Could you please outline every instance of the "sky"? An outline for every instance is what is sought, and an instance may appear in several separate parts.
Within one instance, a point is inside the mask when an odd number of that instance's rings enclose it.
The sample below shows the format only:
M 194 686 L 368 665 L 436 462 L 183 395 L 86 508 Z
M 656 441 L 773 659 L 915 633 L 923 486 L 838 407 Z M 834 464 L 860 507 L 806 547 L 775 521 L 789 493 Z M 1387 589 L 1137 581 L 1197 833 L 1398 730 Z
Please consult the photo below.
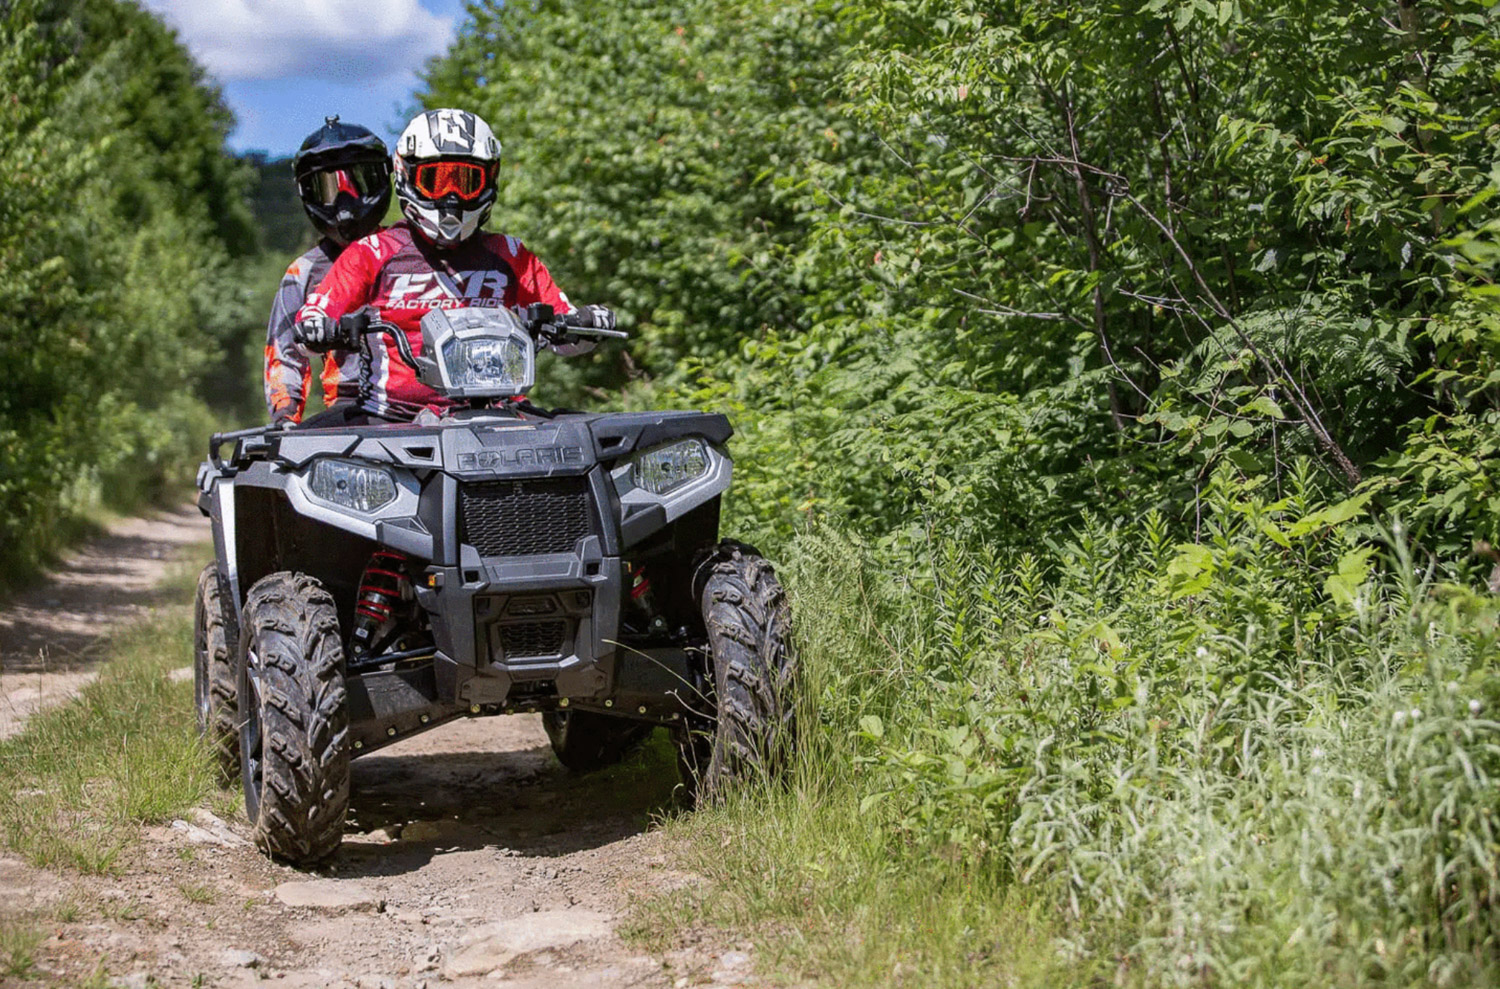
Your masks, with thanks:
M 326 115 L 339 114 L 344 121 L 362 124 L 392 143 L 405 123 L 404 115 L 418 82 L 416 74 L 429 57 L 445 51 L 463 17 L 464 0 L 141 0 L 143 6 L 163 16 L 198 60 L 219 83 L 239 123 L 228 141 L 235 151 L 263 151 L 275 158 L 292 154 L 308 134 L 321 126 Z

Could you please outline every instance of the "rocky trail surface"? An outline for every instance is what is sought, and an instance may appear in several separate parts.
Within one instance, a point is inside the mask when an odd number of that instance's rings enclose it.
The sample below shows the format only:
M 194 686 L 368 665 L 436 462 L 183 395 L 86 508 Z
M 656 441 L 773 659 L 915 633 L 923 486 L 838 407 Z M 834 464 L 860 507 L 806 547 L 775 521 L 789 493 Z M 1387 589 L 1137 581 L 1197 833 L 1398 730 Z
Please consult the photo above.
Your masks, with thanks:
M 357 987 L 515 986 L 557 989 L 755 985 L 749 946 L 685 934 L 678 950 L 652 953 L 627 946 L 617 931 L 633 897 L 699 881 L 671 867 L 666 843 L 650 822 L 671 809 L 675 774 L 661 752 L 594 776 L 571 775 L 555 761 L 537 716 L 457 721 L 354 761 L 353 801 L 342 850 L 327 867 L 308 873 L 272 863 L 250 846 L 247 825 L 237 814 L 222 819 L 203 807 L 167 825 L 145 828 L 109 877 L 35 868 L 14 857 L 0 856 L 0 918 L 30 918 L 46 933 L 26 978 L 0 977 L 3 986 L 94 985 Z M 0 610 L 0 688 L 10 698 L 12 676 L 31 675 L 38 698 L 63 698 L 87 677 L 93 637 L 110 622 L 117 624 L 162 602 L 152 590 L 171 560 L 207 537 L 194 510 L 129 523 L 72 559 L 50 584 Z M 24 701 L 15 701 L 8 725 L 20 727 Z

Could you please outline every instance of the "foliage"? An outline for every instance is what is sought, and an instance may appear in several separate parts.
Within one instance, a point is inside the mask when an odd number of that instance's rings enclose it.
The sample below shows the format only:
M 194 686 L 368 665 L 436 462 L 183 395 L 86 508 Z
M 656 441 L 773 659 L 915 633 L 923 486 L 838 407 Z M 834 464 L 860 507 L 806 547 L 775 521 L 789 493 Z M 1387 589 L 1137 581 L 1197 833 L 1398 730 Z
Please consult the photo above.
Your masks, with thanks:
M 255 250 L 255 230 L 243 200 L 246 176 L 222 148 L 230 119 L 218 95 L 165 26 L 133 5 L 112 0 L 60 3 L 49 0 L 15 0 L 0 25 L 0 183 L 0 362 L 6 369 L 0 396 L 0 561 L 13 579 L 66 539 L 69 524 L 96 506 L 128 507 L 189 471 L 209 422 L 198 391 L 211 392 L 226 377 L 218 355 L 237 352 L 246 326 L 239 257 Z
M 1375 553 L 1358 504 L 1316 508 L 1296 484 L 1286 499 L 1219 477 L 1208 494 L 1215 522 L 1202 543 L 1175 543 L 1158 517 L 1128 527 L 1086 522 L 1045 566 L 1027 552 L 996 553 L 934 540 L 919 571 L 892 580 L 890 562 L 864 541 L 826 530 L 797 537 L 789 577 L 804 644 L 807 744 L 787 792 L 760 792 L 675 828 L 694 867 L 711 877 L 712 894 L 672 896 L 637 913 L 646 931 L 670 930 L 688 914 L 714 925 L 758 931 L 766 953 L 794 981 L 816 974 L 839 985 L 1125 984 L 1130 985 L 1490 985 L 1497 973 L 1493 785 L 1500 768 L 1500 682 L 1492 662 L 1500 613 L 1492 599 L 1427 582 L 1400 534 Z
M 1285 2 L 1252 11 L 1240 4 L 989 3 L 756 4 L 696 0 L 678 4 L 477 4 L 457 44 L 427 73 L 427 103 L 464 103 L 505 122 L 509 180 L 497 216 L 548 258 L 572 293 L 621 306 L 639 334 L 634 359 L 554 374 L 562 394 L 648 375 L 639 404 L 719 398 L 759 432 L 751 458 L 774 463 L 751 523 L 789 536 L 795 509 L 828 511 L 888 539 L 952 521 L 1004 543 L 1024 538 L 1030 525 L 1068 524 L 1084 501 L 1197 522 L 1205 480 L 1219 464 L 1284 481 L 1288 462 L 1309 454 L 1327 469 L 1330 493 L 1374 474 L 1370 490 L 1441 543 L 1448 566 L 1469 537 L 1494 537 L 1469 457 L 1435 480 L 1431 414 L 1481 424 L 1493 407 L 1494 143 L 1500 131 L 1492 96 L 1497 14 L 1482 0 L 1396 5 L 1382 17 L 1361 6 Z M 1440 482 L 1446 515 L 1422 510 Z
M 1002 940 L 1050 938 L 1076 983 L 1483 984 L 1498 964 L 1493 924 L 1494 606 L 1461 589 L 1476 573 L 1473 540 L 1497 540 L 1497 391 L 1500 9 L 1485 0 L 1377 3 L 859 0 L 480 3 L 450 53 L 428 69 L 425 102 L 468 105 L 502 122 L 509 164 L 498 224 L 535 246 L 573 296 L 620 306 L 632 323 L 634 358 L 548 371 L 562 400 L 723 409 L 739 430 L 727 527 L 788 562 L 809 673 L 810 730 L 793 794 L 757 793 L 681 827 L 727 896 L 689 904 L 729 925 L 761 921 L 769 953 L 797 973 L 871 984 L 985 984 L 1026 970 Z M 1375 517 L 1405 520 L 1399 535 L 1371 529 Z M 1037 984 L 1066 982 L 1040 962 Z
M 309 249 L 316 242 L 317 234 L 303 211 L 293 175 L 291 158 L 268 158 L 264 153 L 251 153 L 245 156 L 246 163 L 254 170 L 256 179 L 250 203 L 259 232 L 261 245 L 267 253 L 290 260 Z

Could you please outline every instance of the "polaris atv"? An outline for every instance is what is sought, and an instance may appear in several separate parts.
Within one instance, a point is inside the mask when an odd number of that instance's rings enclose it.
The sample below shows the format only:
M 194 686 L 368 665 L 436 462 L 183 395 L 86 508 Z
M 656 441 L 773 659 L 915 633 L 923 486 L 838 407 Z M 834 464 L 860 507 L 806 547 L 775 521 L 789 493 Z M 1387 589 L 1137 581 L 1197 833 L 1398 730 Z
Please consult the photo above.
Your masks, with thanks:
M 657 725 L 672 730 L 688 799 L 713 798 L 741 778 L 777 773 L 792 745 L 794 661 L 786 600 L 770 565 L 751 547 L 718 539 L 720 499 L 731 483 L 730 425 L 723 415 L 683 412 L 593 414 L 539 409 L 523 396 L 533 386 L 537 340 L 625 334 L 581 329 L 543 305 L 519 314 L 502 309 L 435 310 L 421 321 L 422 353 L 413 354 L 402 331 L 358 313 L 339 321 L 345 345 L 388 333 L 419 378 L 457 403 L 441 416 L 425 410 L 410 422 L 330 428 L 261 428 L 214 435 L 199 475 L 199 507 L 211 518 L 217 558 L 200 577 L 195 613 L 196 720 L 227 778 L 239 775 L 258 847 L 296 865 L 313 865 L 338 850 L 350 799 L 350 759 L 457 718 L 539 712 L 559 761 L 583 772 L 616 762 Z

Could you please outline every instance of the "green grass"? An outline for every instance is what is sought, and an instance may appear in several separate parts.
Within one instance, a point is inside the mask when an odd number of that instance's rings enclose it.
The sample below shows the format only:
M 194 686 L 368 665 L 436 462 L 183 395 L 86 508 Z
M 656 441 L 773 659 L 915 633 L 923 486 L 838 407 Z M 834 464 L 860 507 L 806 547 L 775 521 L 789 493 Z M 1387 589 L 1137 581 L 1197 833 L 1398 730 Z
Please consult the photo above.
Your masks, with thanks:
M 24 979 L 35 973 L 35 953 L 45 935 L 35 924 L 24 918 L 13 918 L 0 919 L 0 976 Z
M 100 673 L 72 702 L 34 715 L 19 735 L 0 743 L 0 778 L 7 782 L 0 794 L 0 843 L 38 866 L 63 866 L 90 873 L 113 872 L 120 853 L 138 838 L 138 824 L 165 822 L 216 795 L 212 764 L 195 733 L 191 682 L 170 682 L 168 674 L 191 663 L 191 603 L 194 569 L 183 568 L 166 582 L 178 604 L 158 611 L 113 637 L 106 645 Z
M 82 981 L 77 983 L 78 989 L 111 989 L 116 984 L 110 977 L 105 960 L 101 959 L 87 977 Z
M 217 894 L 213 887 L 207 884 L 195 884 L 178 882 L 177 887 L 184 897 L 190 902 L 198 904 L 210 904 L 216 902 Z
M 1051 986 L 1077 983 L 1081 966 L 1065 963 L 1051 946 L 1058 927 L 981 862 L 971 861 L 957 848 L 947 858 L 892 855 L 879 830 L 868 826 L 858 811 L 856 790 L 816 791 L 798 785 L 784 791 L 765 792 L 674 819 L 665 826 L 676 866 L 704 876 L 708 882 L 649 899 L 634 911 L 622 933 L 642 947 L 661 951 L 675 947 L 680 933 L 706 925 L 731 943 L 750 936 L 755 942 L 758 969 L 789 982 L 845 987 L 1022 985 Z
M 707 881 L 637 905 L 628 932 L 641 944 L 660 948 L 702 924 L 757 943 L 758 966 L 781 982 L 849 987 L 1120 986 L 1491 986 L 1500 968 L 1500 718 L 1500 606 L 1489 596 L 1429 583 L 1398 537 L 1388 543 L 1385 571 L 1359 568 L 1378 532 L 1337 533 L 1308 511 L 1266 508 L 1240 492 L 1214 515 L 1202 547 L 1174 544 L 1154 525 L 1080 529 L 1049 567 L 1023 556 L 1004 560 L 978 547 L 934 546 L 927 573 L 898 572 L 856 542 L 831 532 L 804 537 L 785 557 L 804 667 L 800 755 L 785 786 L 753 786 L 727 804 L 664 822 L 678 860 Z

